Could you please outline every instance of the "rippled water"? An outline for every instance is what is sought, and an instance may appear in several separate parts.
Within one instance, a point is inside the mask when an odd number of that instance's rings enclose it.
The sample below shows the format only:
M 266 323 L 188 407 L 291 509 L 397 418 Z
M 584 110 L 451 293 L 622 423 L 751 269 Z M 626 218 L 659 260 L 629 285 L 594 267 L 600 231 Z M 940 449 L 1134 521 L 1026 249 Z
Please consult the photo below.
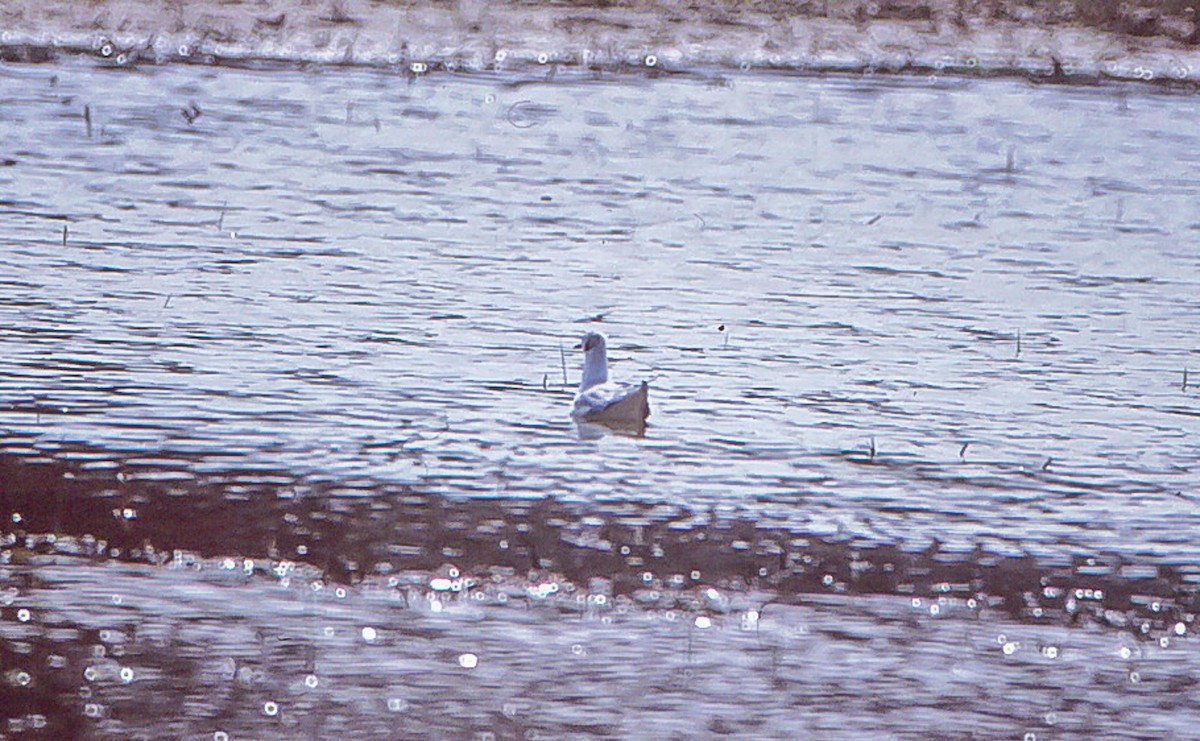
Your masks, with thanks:
M 699 711 L 710 735 L 1037 733 L 1161 737 L 1190 728 L 1171 703 L 1195 704 L 1200 665 L 1185 652 L 1196 602 L 1200 258 L 1193 245 L 1200 151 L 1195 97 L 1142 88 L 1039 86 L 1021 82 L 787 76 L 716 71 L 690 76 L 401 76 L 381 70 L 155 68 L 123 71 L 62 64 L 0 68 L 0 215 L 0 478 L 9 530 L 3 669 L 62 659 L 29 690 L 10 672 L 5 693 L 30 707 L 18 731 L 38 734 L 34 716 L 81 735 L 262 735 L 279 722 L 294 735 L 691 735 Z M 644 437 L 578 431 L 567 417 L 581 359 L 568 348 L 589 328 L 608 333 L 615 377 L 651 380 L 652 422 Z M 82 667 L 116 640 L 139 661 L 136 682 L 85 680 L 104 702 L 79 697 Z M 462 569 L 480 584 L 434 590 L 431 576 Z M 199 696 L 175 725 L 154 725 L 190 692 Z M 351 590 L 330 604 L 314 579 Z

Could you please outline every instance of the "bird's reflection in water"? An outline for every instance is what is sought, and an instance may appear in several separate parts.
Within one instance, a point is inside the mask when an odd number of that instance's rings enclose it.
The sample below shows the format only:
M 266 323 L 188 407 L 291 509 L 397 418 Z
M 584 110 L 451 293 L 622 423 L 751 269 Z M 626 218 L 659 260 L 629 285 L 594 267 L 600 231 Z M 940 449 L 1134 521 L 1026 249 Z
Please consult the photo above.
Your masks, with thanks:
M 587 421 L 576 419 L 575 424 L 579 440 L 597 440 L 608 434 L 614 434 L 629 437 L 644 438 L 647 425 L 644 420 L 616 421 L 601 422 Z

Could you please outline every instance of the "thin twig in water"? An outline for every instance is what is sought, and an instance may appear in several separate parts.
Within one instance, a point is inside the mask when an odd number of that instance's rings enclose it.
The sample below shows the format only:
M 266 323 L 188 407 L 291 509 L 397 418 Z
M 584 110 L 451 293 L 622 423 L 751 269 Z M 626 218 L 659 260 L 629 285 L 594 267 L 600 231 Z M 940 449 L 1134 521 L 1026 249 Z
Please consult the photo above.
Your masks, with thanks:
M 163 307 L 164 309 L 168 307 L 173 297 L 173 294 L 169 294 L 166 298 L 164 302 Z
M 1022 334 L 1019 328 L 1016 335 L 1016 357 L 1019 357 L 1021 352 L 1021 340 Z
M 190 126 L 202 113 L 202 112 L 198 105 L 193 101 L 189 101 L 188 106 L 181 109 L 181 114 Z
M 84 117 L 86 124 L 88 138 L 92 138 L 93 135 L 92 122 L 90 110 L 90 105 L 85 104 L 84 111 Z
M 565 354 L 565 349 L 560 341 L 560 357 L 562 366 L 563 384 L 565 388 L 568 384 L 567 371 L 566 367 Z
M 1042 471 L 1047 471 L 1053 460 L 1052 457 L 1048 457 L 1044 463 L 1041 468 Z
M 543 390 L 548 390 L 548 374 L 544 374 L 542 387 L 543 385 Z
M 876 448 L 875 437 L 871 435 L 870 439 L 869 456 L 869 461 L 873 462 L 876 455 Z
M 228 202 L 226 200 L 223 204 L 222 209 L 219 216 L 217 227 L 218 231 L 222 231 L 223 227 L 223 221 Z
M 868 225 L 873 225 L 882 219 L 882 214 L 877 214 L 872 217 L 865 223 Z
M 965 459 L 965 453 L 970 443 L 969 441 L 963 443 L 960 449 L 959 454 L 959 458 Z
M 64 247 L 67 245 L 68 237 L 68 226 L 64 223 L 62 234 L 62 244 Z M 1185 372 L 1185 387 L 1186 385 L 1186 370 Z
M 1180 389 L 1186 392 L 1188 384 L 1188 371 L 1186 367 L 1183 370 L 1183 374 L 1182 389 Z

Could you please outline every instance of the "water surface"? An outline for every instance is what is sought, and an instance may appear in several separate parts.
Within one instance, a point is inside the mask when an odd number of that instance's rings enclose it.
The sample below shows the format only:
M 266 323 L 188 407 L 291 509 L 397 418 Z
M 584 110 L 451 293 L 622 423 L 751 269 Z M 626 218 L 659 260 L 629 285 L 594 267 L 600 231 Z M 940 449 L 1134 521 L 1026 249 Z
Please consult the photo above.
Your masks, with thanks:
M 1186 718 L 1161 714 L 1194 696 L 1200 666 L 1186 655 L 1195 606 L 1199 259 L 1191 244 L 1199 189 L 1195 97 L 1141 88 L 1042 86 L 1019 82 L 712 73 L 684 76 L 403 76 L 380 70 L 148 68 L 120 71 L 62 64 L 1 68 L 0 417 L 4 515 L 10 518 L 3 666 L 35 666 L 33 690 L 11 677 L 7 691 L 61 734 L 261 735 L 281 720 L 296 735 L 408 736 L 471 733 L 665 737 L 696 732 L 683 708 L 702 708 L 709 732 L 769 736 L 920 733 L 1186 735 Z M 651 380 L 653 416 L 645 437 L 581 435 L 567 417 L 581 359 L 568 349 L 589 328 L 608 333 L 614 377 Z M 138 681 L 83 682 L 104 701 L 78 697 L 82 667 L 118 635 Z M 451 696 L 472 710 L 452 714 L 436 700 L 458 684 L 468 649 L 500 674 Z M 506 725 L 497 687 L 537 706 L 536 721 Z M 648 670 L 671 664 L 654 689 L 675 699 L 628 708 Z M 153 725 L 188 690 L 204 699 L 171 727 Z M 593 658 L 565 680 L 543 654 Z M 310 691 L 329 671 L 344 683 L 337 698 Z M 178 687 L 155 662 L 177 662 L 193 673 Z M 740 710 L 747 681 L 764 683 L 752 712 Z M 488 585 L 433 586 L 452 571 Z M 350 590 L 329 605 L 314 580 Z M 64 657 L 54 682 L 42 654 Z

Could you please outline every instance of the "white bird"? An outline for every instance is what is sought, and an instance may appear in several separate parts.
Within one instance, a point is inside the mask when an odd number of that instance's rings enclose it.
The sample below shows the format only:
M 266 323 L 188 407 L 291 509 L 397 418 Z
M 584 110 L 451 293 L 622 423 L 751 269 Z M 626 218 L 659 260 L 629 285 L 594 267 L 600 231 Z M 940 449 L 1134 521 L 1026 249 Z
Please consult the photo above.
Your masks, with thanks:
M 577 348 L 581 347 L 585 354 L 582 378 L 571 415 L 576 419 L 591 422 L 643 425 L 650 412 L 648 398 L 648 384 L 644 380 L 639 384 L 619 384 L 608 380 L 606 339 L 601 333 L 588 332 Z

